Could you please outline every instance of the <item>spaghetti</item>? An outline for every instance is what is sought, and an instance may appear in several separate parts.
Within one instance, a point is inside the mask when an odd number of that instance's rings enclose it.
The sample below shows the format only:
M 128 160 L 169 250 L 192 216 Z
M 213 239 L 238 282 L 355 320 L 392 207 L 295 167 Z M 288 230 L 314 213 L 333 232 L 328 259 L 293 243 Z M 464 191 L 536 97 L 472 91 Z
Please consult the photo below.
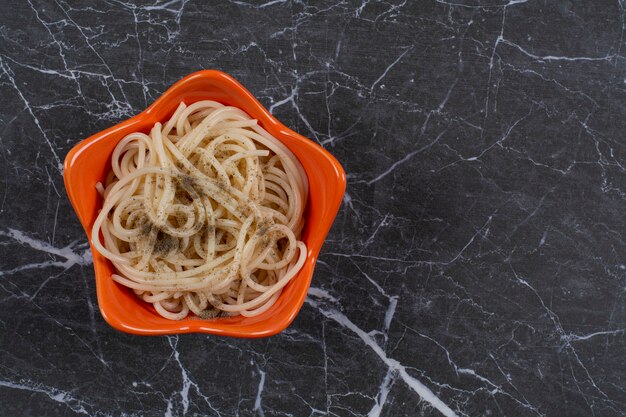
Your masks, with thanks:
M 211 101 L 200 101 L 187 106 L 182 102 L 166 124 L 156 123 L 148 135 L 138 132 L 130 134 L 119 142 L 111 157 L 112 168 L 103 185 L 98 183 L 97 188 L 103 198 L 103 206 L 93 226 L 92 241 L 97 251 L 110 260 L 117 270 L 111 279 L 132 289 L 139 298 L 153 305 L 158 314 L 173 321 L 183 319 L 191 312 L 203 319 L 232 315 L 254 316 L 265 312 L 276 302 L 283 288 L 304 265 L 307 247 L 299 238 L 304 225 L 303 213 L 308 193 L 308 183 L 303 168 L 287 147 L 262 128 L 241 109 Z

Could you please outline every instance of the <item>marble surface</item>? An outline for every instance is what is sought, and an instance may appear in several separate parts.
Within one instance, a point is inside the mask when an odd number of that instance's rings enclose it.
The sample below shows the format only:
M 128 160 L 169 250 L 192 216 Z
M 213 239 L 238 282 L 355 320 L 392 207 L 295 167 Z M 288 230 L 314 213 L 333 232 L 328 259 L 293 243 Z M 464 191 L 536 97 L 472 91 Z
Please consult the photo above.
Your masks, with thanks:
M 199 1 L 173 0 L 164 2 L 29 0 L 2 2 L 0 26 L 0 416 L 36 416 L 253 416 L 622 416 L 626 414 L 626 265 L 624 208 L 626 199 L 624 1 L 443 0 L 437 1 Z M 284 123 L 321 144 L 343 163 L 349 179 L 344 202 L 320 257 L 307 302 L 291 327 L 280 335 L 264 340 L 239 340 L 200 335 L 145 338 L 122 334 L 109 327 L 98 312 L 91 258 L 86 239 L 64 193 L 61 164 L 68 150 L 82 139 L 139 112 L 182 76 L 206 68 L 222 69 L 237 78 Z

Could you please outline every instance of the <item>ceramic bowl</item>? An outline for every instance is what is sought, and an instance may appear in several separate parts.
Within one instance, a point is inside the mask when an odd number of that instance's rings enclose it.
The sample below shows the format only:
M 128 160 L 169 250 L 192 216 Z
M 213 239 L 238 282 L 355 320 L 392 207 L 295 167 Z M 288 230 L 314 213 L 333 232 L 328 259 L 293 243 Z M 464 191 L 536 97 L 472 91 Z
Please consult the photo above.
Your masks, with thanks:
M 145 335 L 156 335 L 197 332 L 236 337 L 264 337 L 273 335 L 285 329 L 294 319 L 304 303 L 319 252 L 341 204 L 346 184 L 345 173 L 338 161 L 322 147 L 286 127 L 275 118 L 237 81 L 225 73 L 212 70 L 195 72 L 177 82 L 142 113 L 94 135 L 76 145 L 67 155 L 64 166 L 64 180 L 68 196 L 91 243 L 91 227 L 103 202 L 95 188 L 96 182 L 102 182 L 111 168 L 110 159 L 113 150 L 119 141 L 129 133 L 138 131 L 148 133 L 154 124 L 169 119 L 181 101 L 187 104 L 208 99 L 241 108 L 290 149 L 300 161 L 308 177 L 310 188 L 305 216 L 306 224 L 301 238 L 307 246 L 307 259 L 302 269 L 283 290 L 275 304 L 267 312 L 255 317 L 235 317 L 201 320 L 192 315 L 180 321 L 168 320 L 157 314 L 152 305 L 141 300 L 129 289 L 111 280 L 114 269 L 113 264 L 92 248 L 98 302 L 102 316 L 113 327 L 124 332 Z

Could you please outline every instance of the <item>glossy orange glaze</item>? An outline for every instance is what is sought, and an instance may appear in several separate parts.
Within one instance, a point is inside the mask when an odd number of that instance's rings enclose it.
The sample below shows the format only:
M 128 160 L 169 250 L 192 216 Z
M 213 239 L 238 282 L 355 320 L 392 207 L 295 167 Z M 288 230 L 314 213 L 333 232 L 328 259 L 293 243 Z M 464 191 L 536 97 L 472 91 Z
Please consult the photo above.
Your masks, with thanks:
M 346 186 L 345 173 L 338 161 L 322 147 L 289 129 L 272 116 L 244 87 L 227 74 L 212 69 L 194 73 L 177 82 L 143 112 L 119 124 L 94 135 L 76 145 L 66 156 L 64 168 L 64 180 L 68 196 L 91 243 L 91 227 L 103 203 L 95 187 L 98 181 L 102 182 L 111 168 L 110 159 L 113 150 L 119 141 L 128 134 L 137 131 L 148 133 L 154 124 L 169 119 L 181 101 L 187 104 L 208 99 L 241 108 L 258 121 L 261 126 L 286 145 L 299 159 L 307 174 L 310 188 L 305 216 L 306 224 L 301 238 L 307 246 L 307 259 L 302 269 L 284 289 L 276 303 L 267 312 L 255 317 L 237 317 L 201 320 L 192 315 L 180 321 L 172 321 L 159 316 L 151 305 L 137 298 L 131 290 L 110 279 L 115 267 L 92 247 L 98 302 L 102 315 L 111 326 L 125 332 L 144 335 L 155 335 L 198 332 L 237 337 L 264 337 L 273 335 L 285 329 L 293 321 L 303 304 L 309 287 L 318 254 L 340 206 Z

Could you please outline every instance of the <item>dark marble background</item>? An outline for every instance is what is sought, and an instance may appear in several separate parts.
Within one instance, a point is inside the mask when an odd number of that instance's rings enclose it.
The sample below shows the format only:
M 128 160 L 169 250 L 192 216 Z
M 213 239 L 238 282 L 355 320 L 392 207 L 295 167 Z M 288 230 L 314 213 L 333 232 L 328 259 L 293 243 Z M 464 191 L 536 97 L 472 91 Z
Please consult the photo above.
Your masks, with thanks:
M 622 416 L 626 414 L 626 255 L 624 210 L 626 206 L 626 74 L 624 1 L 509 0 L 385 1 L 166 1 L 2 1 L 0 29 L 0 416 L 198 416 L 441 416 L 434 406 L 460 416 Z M 321 144 L 342 162 L 349 178 L 345 200 L 319 260 L 309 298 L 293 325 L 279 336 L 261 340 L 239 340 L 200 335 L 147 338 L 121 334 L 108 326 L 98 312 L 90 254 L 84 234 L 67 200 L 62 181 L 62 162 L 68 150 L 82 139 L 141 111 L 181 76 L 205 68 L 221 69 L 236 77 L 284 123 Z

